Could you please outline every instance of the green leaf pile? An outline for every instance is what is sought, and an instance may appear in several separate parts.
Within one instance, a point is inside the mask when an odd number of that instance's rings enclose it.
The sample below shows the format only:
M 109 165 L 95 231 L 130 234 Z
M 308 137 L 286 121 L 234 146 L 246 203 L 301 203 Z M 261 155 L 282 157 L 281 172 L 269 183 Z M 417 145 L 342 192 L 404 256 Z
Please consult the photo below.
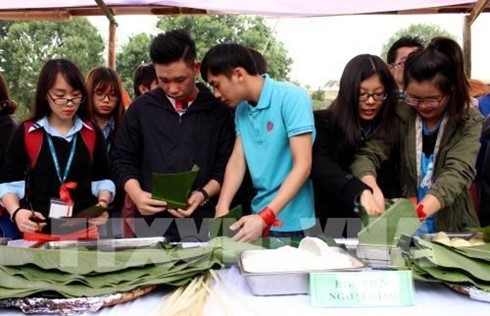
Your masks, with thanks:
M 416 237 L 412 240 L 414 240 L 415 247 L 413 247 L 406 258 L 407 265 L 412 269 L 415 279 L 425 281 L 432 281 L 466 285 L 471 284 L 484 291 L 490 292 L 490 244 L 485 244 L 480 246 L 464 247 L 456 248 Z
M 196 276 L 204 273 L 211 269 L 219 268 L 236 262 L 237 254 L 242 251 L 250 249 L 259 249 L 259 246 L 235 242 L 227 237 L 213 239 L 204 247 L 193 248 L 171 247 L 167 249 L 136 249 L 114 252 L 106 252 L 75 248 L 69 249 L 37 249 L 0 246 L 0 299 L 24 297 L 49 290 L 57 293 L 63 297 L 90 297 L 130 291 L 148 285 L 158 285 L 179 286 L 187 284 Z

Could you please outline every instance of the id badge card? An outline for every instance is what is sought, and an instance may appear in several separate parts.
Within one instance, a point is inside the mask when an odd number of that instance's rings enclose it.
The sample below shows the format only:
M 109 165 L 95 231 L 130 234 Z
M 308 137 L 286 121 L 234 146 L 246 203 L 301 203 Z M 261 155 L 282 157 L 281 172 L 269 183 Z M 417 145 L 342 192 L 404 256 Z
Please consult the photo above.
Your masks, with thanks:
M 73 203 L 67 203 L 58 199 L 51 198 L 50 202 L 50 206 L 49 217 L 51 218 L 55 218 L 72 217 L 73 207 Z

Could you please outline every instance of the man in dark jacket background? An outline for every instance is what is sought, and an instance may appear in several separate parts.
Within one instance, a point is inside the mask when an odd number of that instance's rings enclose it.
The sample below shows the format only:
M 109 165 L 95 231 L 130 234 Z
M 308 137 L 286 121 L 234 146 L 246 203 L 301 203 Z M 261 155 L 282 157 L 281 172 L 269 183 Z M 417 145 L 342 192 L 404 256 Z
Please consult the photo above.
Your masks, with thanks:
M 136 99 L 126 113 L 117 136 L 115 149 L 113 157 L 115 173 L 119 181 L 137 208 L 134 224 L 136 237 L 155 236 L 165 236 L 171 241 L 199 241 L 207 238 L 207 225 L 202 225 L 204 219 L 213 217 L 217 197 L 221 188 L 225 168 L 235 141 L 233 115 L 227 106 L 217 100 L 205 86 L 195 82 L 201 66 L 196 60 L 196 48 L 194 42 L 186 31 L 174 30 L 158 35 L 150 45 L 150 55 L 158 78 L 159 88 L 147 93 Z M 189 171 L 196 164 L 200 169 L 187 202 L 189 206 L 185 209 L 167 209 L 165 201 L 151 199 L 152 185 L 152 173 L 173 173 Z

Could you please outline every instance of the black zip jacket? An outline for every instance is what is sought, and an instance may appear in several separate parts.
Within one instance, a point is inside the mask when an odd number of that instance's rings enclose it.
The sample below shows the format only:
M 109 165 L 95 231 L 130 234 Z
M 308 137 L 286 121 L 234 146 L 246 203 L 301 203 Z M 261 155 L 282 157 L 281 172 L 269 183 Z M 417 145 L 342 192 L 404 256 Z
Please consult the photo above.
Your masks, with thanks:
M 122 187 L 129 179 L 137 179 L 143 191 L 152 192 L 152 173 L 171 173 L 189 171 L 195 163 L 200 169 L 193 186 L 193 190 L 203 186 L 212 179 L 222 183 L 224 176 L 224 171 L 234 145 L 235 135 L 232 111 L 224 104 L 216 99 L 204 85 L 198 84 L 199 92 L 196 99 L 182 116 L 177 113 L 162 89 L 158 88 L 137 98 L 129 108 L 124 117 L 117 134 L 112 158 L 115 175 L 117 180 Z M 197 209 L 193 215 L 194 218 L 213 217 L 217 196 L 204 206 Z M 161 235 L 162 231 L 144 232 L 136 232 L 140 235 Z M 160 212 L 156 217 L 172 217 L 168 212 Z

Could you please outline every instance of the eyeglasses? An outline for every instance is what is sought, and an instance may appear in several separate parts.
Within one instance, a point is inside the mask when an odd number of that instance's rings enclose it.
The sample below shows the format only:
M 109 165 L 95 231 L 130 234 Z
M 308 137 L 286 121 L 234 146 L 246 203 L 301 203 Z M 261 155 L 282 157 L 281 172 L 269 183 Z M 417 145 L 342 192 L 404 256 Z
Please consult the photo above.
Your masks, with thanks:
M 359 101 L 366 101 L 371 97 L 376 101 L 382 101 L 386 99 L 386 94 L 385 92 L 381 92 L 379 93 L 361 93 L 359 96 Z
M 55 98 L 49 93 L 47 93 L 48 95 L 55 104 L 60 105 L 65 105 L 69 103 L 70 102 L 75 105 L 77 105 L 83 102 L 85 98 L 82 96 L 70 98 L 58 97 L 60 98 Z
M 119 99 L 119 97 L 114 93 L 113 92 L 109 93 L 105 93 L 96 91 L 95 93 L 95 97 L 100 100 L 104 100 L 107 97 L 109 101 L 118 101 Z
M 423 103 L 431 107 L 437 107 L 444 98 L 445 96 L 440 97 L 439 99 L 431 98 L 418 98 L 407 94 L 404 99 L 406 103 L 412 106 L 417 106 L 421 103 Z
M 403 68 L 405 64 L 405 61 L 401 61 L 397 63 L 392 63 L 391 65 L 396 68 L 397 67 L 401 67 Z

